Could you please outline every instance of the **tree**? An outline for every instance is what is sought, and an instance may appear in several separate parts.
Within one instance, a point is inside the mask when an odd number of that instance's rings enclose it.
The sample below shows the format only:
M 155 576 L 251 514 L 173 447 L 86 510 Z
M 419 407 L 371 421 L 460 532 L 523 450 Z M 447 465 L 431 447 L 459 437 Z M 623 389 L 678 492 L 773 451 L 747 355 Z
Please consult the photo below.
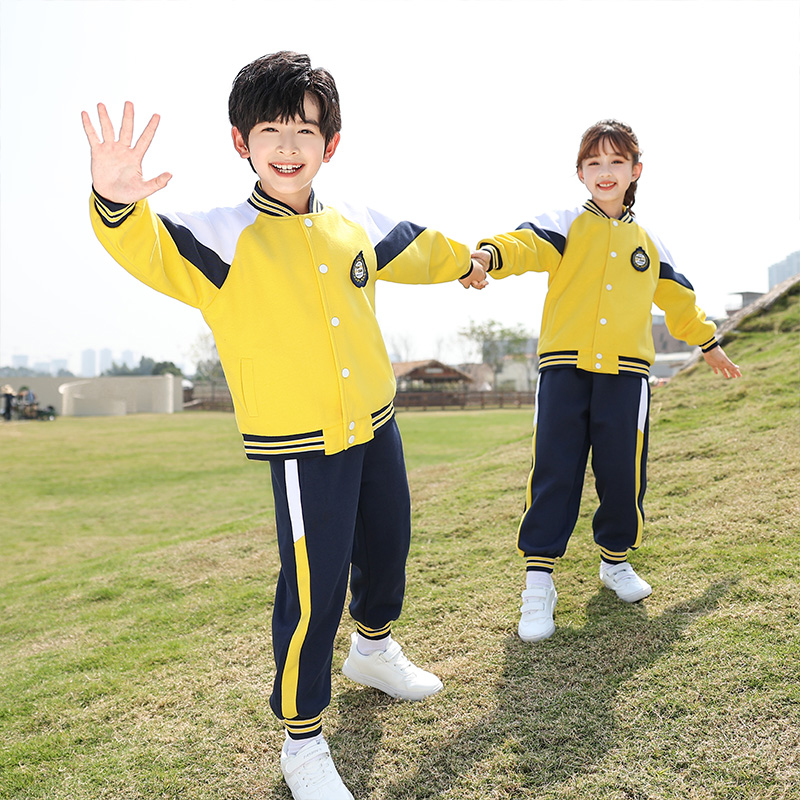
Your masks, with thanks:
M 163 362 L 157 362 L 153 367 L 151 375 L 159 375 L 170 374 L 178 376 L 182 376 L 182 372 L 180 368 L 175 365 L 172 361 L 167 361 Z
M 507 327 L 495 320 L 489 320 L 483 323 L 470 322 L 468 327 L 459 331 L 459 335 L 471 342 L 477 347 L 480 353 L 482 362 L 491 367 L 493 379 L 492 384 L 496 387 L 497 374 L 500 370 L 505 359 L 510 358 L 514 360 L 527 360 L 526 351 L 532 334 L 521 325 Z
M 213 336 L 210 331 L 199 335 L 193 347 L 193 356 L 196 361 L 196 369 L 195 380 L 201 381 L 218 382 L 225 380 L 224 374 Z
M 158 374 L 153 371 L 156 366 L 155 360 L 148 357 L 142 356 L 139 365 L 132 369 L 125 364 L 118 364 L 112 361 L 112 366 L 103 372 L 101 376 L 116 376 L 147 375 Z M 173 362 L 161 362 L 171 364 Z M 179 370 L 176 374 L 180 374 Z

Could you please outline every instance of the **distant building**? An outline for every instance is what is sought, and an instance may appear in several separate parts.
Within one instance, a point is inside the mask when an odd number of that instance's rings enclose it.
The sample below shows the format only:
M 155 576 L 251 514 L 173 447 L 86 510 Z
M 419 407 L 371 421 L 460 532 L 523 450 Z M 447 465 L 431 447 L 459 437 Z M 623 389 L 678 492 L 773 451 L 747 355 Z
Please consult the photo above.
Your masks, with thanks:
M 52 375 L 52 367 L 51 362 L 35 362 L 32 367 L 33 371 L 37 373 L 48 375 Z
M 788 256 L 782 261 L 768 268 L 769 280 L 769 288 L 770 290 L 783 281 L 800 273 L 800 251 L 796 251 Z
M 731 298 L 726 304 L 725 309 L 728 316 L 731 316 L 759 298 L 763 296 L 763 293 L 757 292 L 746 292 L 739 292 L 731 293 Z
M 81 375 L 84 377 L 93 377 L 97 376 L 97 355 L 95 349 L 87 349 L 82 352 L 81 361 Z
M 674 353 L 687 351 L 688 347 L 684 342 L 673 337 L 669 332 L 663 315 L 653 315 L 653 322 L 652 329 L 654 346 L 656 354 L 663 353 Z
M 436 391 L 442 389 L 465 389 L 471 380 L 471 376 L 454 367 L 446 365 L 436 360 L 431 359 L 426 361 L 398 362 L 392 364 L 399 391 Z
M 124 350 L 121 355 L 121 361 L 122 365 L 126 366 L 132 369 L 136 366 L 135 358 L 133 352 L 129 350 Z
M 100 351 L 99 358 L 99 372 L 101 374 L 111 369 L 113 360 L 112 352 L 109 348 L 105 348 Z
M 458 369 L 465 374 L 469 376 L 470 382 L 467 388 L 470 391 L 490 391 L 492 388 L 493 372 L 491 367 L 487 364 L 481 363 L 463 363 L 457 365 Z

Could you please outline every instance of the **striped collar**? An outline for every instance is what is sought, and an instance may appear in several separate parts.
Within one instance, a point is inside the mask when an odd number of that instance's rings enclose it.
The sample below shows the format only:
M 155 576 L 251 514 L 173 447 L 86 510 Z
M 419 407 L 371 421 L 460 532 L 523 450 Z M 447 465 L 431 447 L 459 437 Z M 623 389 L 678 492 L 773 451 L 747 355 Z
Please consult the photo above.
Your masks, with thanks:
M 272 216 L 300 216 L 297 212 L 286 204 L 271 197 L 265 193 L 261 187 L 260 182 L 257 182 L 251 195 L 248 199 L 248 202 L 259 211 Z M 309 203 L 309 213 L 317 213 L 323 211 L 323 205 L 316 197 L 312 188 Z
M 608 219 L 612 219 L 592 200 L 584 202 L 583 208 L 598 216 Z M 629 223 L 633 223 L 634 219 L 632 214 L 628 208 L 624 207 L 623 214 L 619 221 Z

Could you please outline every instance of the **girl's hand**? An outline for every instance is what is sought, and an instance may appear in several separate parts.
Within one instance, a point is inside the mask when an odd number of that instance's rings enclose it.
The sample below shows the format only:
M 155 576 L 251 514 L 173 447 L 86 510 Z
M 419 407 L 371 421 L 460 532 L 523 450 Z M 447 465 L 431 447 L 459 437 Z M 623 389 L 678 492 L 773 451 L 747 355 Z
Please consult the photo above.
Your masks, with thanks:
M 484 289 L 488 284 L 485 271 L 481 263 L 474 259 L 472 261 L 472 271 L 465 277 L 460 279 L 460 283 L 467 289 L 471 287 L 477 289 Z
M 741 377 L 741 372 L 738 366 L 731 361 L 724 352 L 721 346 L 719 346 L 703 354 L 705 360 L 713 370 L 716 375 L 720 373 L 726 378 L 736 378 Z
M 132 103 L 126 101 L 118 139 L 116 141 L 114 129 L 106 109 L 102 103 L 98 104 L 98 113 L 103 140 L 99 138 L 87 112 L 82 112 L 83 126 L 91 148 L 91 168 L 94 191 L 107 200 L 118 203 L 133 203 L 151 195 L 165 186 L 172 176 L 166 172 L 150 180 L 144 180 L 142 173 L 142 160 L 152 141 L 160 119 L 159 115 L 153 115 L 135 145 L 131 146 L 133 132 L 134 112 Z

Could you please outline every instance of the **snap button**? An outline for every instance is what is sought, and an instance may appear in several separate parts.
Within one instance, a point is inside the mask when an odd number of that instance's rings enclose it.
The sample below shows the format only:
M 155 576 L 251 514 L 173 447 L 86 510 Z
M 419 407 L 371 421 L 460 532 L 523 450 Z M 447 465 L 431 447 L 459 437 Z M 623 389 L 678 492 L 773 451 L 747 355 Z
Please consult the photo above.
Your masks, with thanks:
M 601 318 L 600 320 L 600 324 L 603 325 L 607 324 L 607 319 L 605 318 Z
M 349 444 L 353 444 L 355 441 L 355 436 L 353 435 L 351 435 L 348 440 Z
M 600 353 L 597 353 L 596 356 L 597 359 L 602 359 L 603 357 L 604 356 Z
M 319 271 L 323 274 L 328 272 L 328 266 L 325 264 L 321 264 L 319 267 Z
M 616 258 L 617 257 L 617 253 L 614 251 L 613 250 L 610 254 L 612 258 Z
M 611 284 L 607 284 L 606 289 L 609 291 L 611 291 L 613 287 L 612 286 Z
M 619 224 L 618 221 L 614 220 L 612 224 L 613 224 L 614 227 L 618 227 Z
M 596 369 L 601 369 L 601 365 L 602 366 L 600 363 L 596 363 L 595 366 Z
M 304 220 L 305 225 L 310 228 L 311 227 L 313 226 L 313 222 L 312 220 L 307 218 L 307 219 Z
M 352 420 L 349 424 L 349 430 L 354 430 L 355 426 L 355 424 Z
M 350 373 L 349 369 L 345 368 L 344 368 L 341 373 L 344 378 L 345 378 L 349 377 Z
M 340 323 L 340 321 L 338 317 L 332 317 L 331 322 L 332 326 L 337 327 Z

